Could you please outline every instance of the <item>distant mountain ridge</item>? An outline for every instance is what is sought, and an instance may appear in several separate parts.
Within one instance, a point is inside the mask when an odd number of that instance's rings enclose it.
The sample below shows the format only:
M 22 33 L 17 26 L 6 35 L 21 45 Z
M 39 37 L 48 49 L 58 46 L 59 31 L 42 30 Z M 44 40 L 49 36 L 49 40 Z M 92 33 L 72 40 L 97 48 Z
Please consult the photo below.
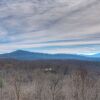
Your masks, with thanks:
M 95 54 L 88 56 L 91 57 L 100 58 L 100 53 Z
M 100 54 L 97 54 L 89 56 L 78 55 L 72 54 L 52 54 L 40 53 L 32 52 L 21 50 L 17 50 L 15 51 L 10 53 L 0 54 L 0 59 L 10 59 L 25 60 L 35 60 L 50 59 L 72 59 L 79 60 L 94 61 L 100 61 Z

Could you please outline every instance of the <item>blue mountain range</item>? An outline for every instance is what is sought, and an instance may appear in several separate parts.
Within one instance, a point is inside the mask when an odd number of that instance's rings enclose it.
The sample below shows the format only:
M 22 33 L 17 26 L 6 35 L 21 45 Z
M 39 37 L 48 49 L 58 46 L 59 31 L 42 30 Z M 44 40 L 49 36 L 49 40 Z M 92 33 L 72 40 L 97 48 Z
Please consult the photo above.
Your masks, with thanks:
M 25 60 L 38 60 L 53 59 L 65 59 L 63 60 L 68 59 L 79 60 L 94 61 L 100 61 L 100 54 L 97 54 L 89 56 L 80 55 L 72 54 L 51 54 L 41 53 L 31 52 L 22 50 L 18 50 L 10 53 L 0 54 L 0 59 L 10 59 Z

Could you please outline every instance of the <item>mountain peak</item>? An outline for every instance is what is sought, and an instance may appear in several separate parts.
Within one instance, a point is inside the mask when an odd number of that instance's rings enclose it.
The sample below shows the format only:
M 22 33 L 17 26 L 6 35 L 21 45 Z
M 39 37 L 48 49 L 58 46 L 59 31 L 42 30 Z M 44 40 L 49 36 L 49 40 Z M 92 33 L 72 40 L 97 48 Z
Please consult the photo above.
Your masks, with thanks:
M 35 53 L 23 50 L 17 50 L 10 53 L 10 54 L 22 56 L 20 55 L 31 55 Z
M 29 51 L 21 50 L 17 50 L 12 52 L 13 53 L 18 53 L 27 52 Z

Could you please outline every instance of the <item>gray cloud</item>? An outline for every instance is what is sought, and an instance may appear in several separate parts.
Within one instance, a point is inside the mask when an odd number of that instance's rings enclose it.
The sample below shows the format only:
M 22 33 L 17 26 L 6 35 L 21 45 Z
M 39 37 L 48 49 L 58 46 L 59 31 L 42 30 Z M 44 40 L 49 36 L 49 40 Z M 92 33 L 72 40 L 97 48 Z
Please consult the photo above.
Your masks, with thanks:
M 27 49 L 40 51 L 42 48 L 46 49 L 41 51 L 45 52 L 54 53 L 58 52 L 73 53 L 78 53 L 80 50 L 80 53 L 89 53 L 100 52 L 100 48 L 98 47 L 100 44 L 100 10 L 99 12 L 100 6 L 100 1 L 98 0 L 90 0 L 92 1 L 84 0 L 16 0 L 18 1 L 12 0 L 1 0 L 0 3 L 0 52 L 4 52 L 13 50 L 18 49 Z M 74 49 L 76 46 L 76 48 L 73 52 L 73 47 Z M 60 48 L 60 49 L 57 48 L 61 47 Z

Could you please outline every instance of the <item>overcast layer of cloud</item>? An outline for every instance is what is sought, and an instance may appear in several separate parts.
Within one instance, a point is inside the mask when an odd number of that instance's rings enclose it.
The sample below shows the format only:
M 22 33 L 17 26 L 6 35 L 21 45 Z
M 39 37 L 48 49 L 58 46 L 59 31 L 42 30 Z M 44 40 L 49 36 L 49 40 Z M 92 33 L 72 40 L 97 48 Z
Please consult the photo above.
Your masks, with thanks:
M 0 53 L 8 52 L 11 51 L 19 49 L 23 49 L 37 52 L 58 53 L 84 53 L 88 54 L 92 53 L 96 53 L 100 52 L 100 0 L 0 0 Z

